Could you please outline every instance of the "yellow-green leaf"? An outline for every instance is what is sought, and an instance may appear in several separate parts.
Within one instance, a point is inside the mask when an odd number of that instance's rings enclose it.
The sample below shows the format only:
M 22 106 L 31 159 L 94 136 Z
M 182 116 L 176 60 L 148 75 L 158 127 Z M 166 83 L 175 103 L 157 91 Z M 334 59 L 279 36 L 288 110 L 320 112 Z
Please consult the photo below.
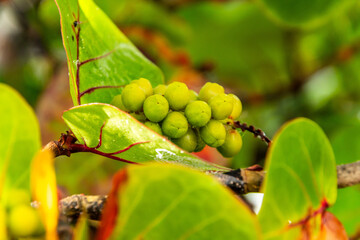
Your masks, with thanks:
M 45 150 L 38 153 L 33 160 L 31 167 L 31 188 L 33 197 L 39 204 L 39 210 L 42 221 L 45 227 L 47 240 L 55 240 L 58 238 L 57 234 L 58 208 L 57 188 L 53 154 L 49 150 Z

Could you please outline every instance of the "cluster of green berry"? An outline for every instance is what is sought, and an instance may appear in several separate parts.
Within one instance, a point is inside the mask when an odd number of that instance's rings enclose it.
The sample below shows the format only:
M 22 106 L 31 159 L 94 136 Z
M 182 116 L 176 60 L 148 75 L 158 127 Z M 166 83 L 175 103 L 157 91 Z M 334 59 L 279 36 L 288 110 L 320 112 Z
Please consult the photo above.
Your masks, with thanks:
M 7 201 L 6 209 L 2 209 L 0 205 L 0 224 L 7 222 L 9 232 L 11 236 L 17 239 L 23 237 L 27 237 L 41 235 L 44 233 L 44 228 L 41 222 L 39 214 L 36 209 L 30 206 L 30 202 L 31 198 L 29 193 L 27 191 L 20 189 L 10 189 L 8 195 L 11 196 L 11 201 Z
M 226 124 L 230 118 L 234 120 L 240 116 L 242 109 L 242 104 L 238 97 L 232 94 L 225 94 L 223 87 L 215 83 L 207 83 L 203 86 L 198 95 L 194 90 L 189 90 L 186 84 L 179 82 L 174 82 L 168 85 L 159 85 L 153 88 L 147 79 L 142 78 L 134 81 L 124 87 L 122 94 L 115 96 L 111 103 L 113 105 L 124 111 L 129 112 L 133 117 L 142 122 L 148 127 L 161 135 L 165 135 L 180 147 L 189 152 L 197 152 L 202 150 L 206 144 L 212 147 L 216 147 L 221 154 L 226 157 L 231 157 L 237 154 L 240 150 L 242 146 L 242 138 L 238 131 Z

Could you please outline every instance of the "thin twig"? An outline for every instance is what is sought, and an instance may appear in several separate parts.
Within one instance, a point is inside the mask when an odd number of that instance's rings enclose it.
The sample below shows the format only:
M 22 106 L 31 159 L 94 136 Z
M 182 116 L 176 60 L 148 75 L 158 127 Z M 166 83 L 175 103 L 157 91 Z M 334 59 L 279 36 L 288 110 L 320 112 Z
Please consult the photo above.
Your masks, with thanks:
M 360 161 L 358 161 L 356 162 L 347 164 L 339 165 L 337 166 L 338 184 L 338 188 L 342 188 L 354 185 L 360 183 Z
M 102 213 L 103 208 L 108 196 L 103 195 L 94 195 L 96 196 L 89 195 L 77 194 L 61 199 L 59 202 L 59 210 L 62 215 L 64 215 L 72 222 L 78 218 L 82 213 L 86 213 L 89 219 L 96 220 L 100 220 Z
M 260 129 L 256 129 L 255 127 L 251 125 L 247 125 L 246 123 L 240 123 L 240 121 L 234 121 L 231 123 L 227 123 L 233 126 L 234 128 L 238 128 L 242 130 L 243 131 L 247 131 L 253 133 L 254 136 L 259 138 L 263 141 L 269 145 L 271 144 L 271 140 L 266 136 L 265 132 Z
M 119 154 L 128 150 L 136 145 L 141 144 L 148 143 L 148 141 L 134 143 L 118 151 L 110 153 L 106 153 L 99 150 L 96 150 L 101 146 L 102 136 L 102 132 L 104 125 L 100 128 L 99 144 L 95 147 L 89 147 L 86 143 L 82 144 L 76 143 L 77 139 L 71 131 L 67 131 L 67 134 L 61 134 L 59 141 L 51 141 L 42 149 L 46 150 L 50 150 L 53 154 L 55 158 L 56 157 L 64 155 L 69 157 L 73 153 L 84 152 L 88 152 L 92 153 L 118 161 L 134 164 L 140 164 L 135 162 L 131 161 L 115 156 L 113 156 Z

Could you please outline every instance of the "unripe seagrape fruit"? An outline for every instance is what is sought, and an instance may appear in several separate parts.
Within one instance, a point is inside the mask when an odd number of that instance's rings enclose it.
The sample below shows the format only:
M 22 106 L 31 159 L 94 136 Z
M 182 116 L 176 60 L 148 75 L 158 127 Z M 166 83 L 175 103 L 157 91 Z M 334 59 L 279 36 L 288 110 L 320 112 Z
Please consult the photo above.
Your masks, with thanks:
M 206 125 L 209 121 L 211 117 L 211 109 L 209 105 L 206 102 L 202 101 L 193 101 L 187 105 L 185 111 L 185 115 L 188 121 L 192 126 L 197 127 L 201 127 Z
M 12 209 L 11 209 L 8 220 L 9 227 L 10 231 L 14 236 L 19 237 L 24 237 L 34 235 L 38 229 L 38 228 L 41 223 L 38 214 L 35 209 L 28 205 L 23 204 L 17 206 Z
M 189 103 L 190 103 L 194 101 L 198 100 L 198 94 L 193 90 L 189 90 Z
M 193 152 L 196 149 L 197 145 L 197 137 L 194 131 L 190 128 L 188 128 L 188 130 L 186 134 L 179 138 L 171 140 L 174 142 L 174 143 L 183 149 L 189 152 Z
M 226 94 L 218 94 L 210 99 L 209 101 L 209 105 L 211 109 L 212 115 L 213 118 L 217 120 L 221 120 L 225 119 L 232 113 L 233 109 L 233 98 L 229 96 Z
M 220 85 L 216 83 L 213 83 L 207 82 L 200 90 L 198 98 L 203 101 L 207 102 L 213 97 L 219 94 L 225 93 L 224 92 L 224 88 Z
M 185 108 L 189 101 L 190 96 L 188 87 L 184 83 L 178 82 L 174 82 L 170 84 L 169 84 L 164 95 L 164 96 L 168 101 L 171 109 L 176 110 L 181 110 Z
M 141 122 L 143 122 L 147 120 L 146 117 L 143 112 L 132 112 L 128 114 L 130 115 L 137 120 Z
M 122 95 L 122 102 L 125 107 L 129 110 L 134 112 L 139 111 L 141 110 L 146 97 L 146 96 L 143 90 L 138 85 L 134 83 L 129 83 L 131 84 L 126 85 L 122 92 L 121 97 Z
M 232 122 L 232 119 L 236 119 L 240 116 L 242 109 L 242 105 L 240 99 L 236 96 L 232 94 L 225 94 L 223 87 L 215 83 L 207 83 L 200 89 L 199 96 L 194 90 L 189 90 L 185 83 L 178 82 L 174 82 L 167 86 L 162 84 L 152 89 L 151 83 L 147 79 L 141 78 L 125 86 L 121 94 L 114 97 L 111 104 L 128 113 L 149 128 L 161 135 L 165 135 L 173 142 L 182 148 L 189 152 L 200 152 L 207 144 L 211 147 L 217 147 L 219 152 L 226 157 L 234 156 L 241 148 L 242 142 L 241 135 L 236 131 L 231 130 L 227 133 L 227 124 Z
M 154 122 L 148 121 L 147 121 L 143 124 L 152 130 L 156 132 L 161 135 L 163 134 L 161 128 L 159 124 Z
M 121 94 L 117 95 L 113 98 L 113 99 L 110 104 L 118 108 L 123 111 L 128 112 L 129 112 L 129 110 L 125 108 L 125 107 L 122 102 L 122 98 Z
M 232 157 L 236 155 L 241 150 L 242 146 L 242 138 L 238 131 L 234 129 L 231 129 L 228 131 L 227 132 L 224 144 L 217 148 L 218 151 L 225 157 Z
M 232 94 L 228 94 L 228 96 L 230 96 L 233 100 L 233 108 L 232 112 L 229 117 L 229 118 L 234 119 L 238 119 L 241 114 L 242 110 L 242 104 L 240 100 L 236 95 Z
M 212 147 L 217 147 L 221 146 L 224 142 L 226 137 L 226 131 L 224 126 L 220 121 L 214 120 L 210 120 L 204 127 L 200 128 L 200 133 L 201 137 L 206 144 Z
M 134 80 L 130 83 L 134 83 L 138 85 L 144 92 L 146 96 L 147 97 L 153 94 L 153 89 L 151 84 L 149 80 L 144 78 L 141 78 L 137 80 Z
M 163 96 L 165 94 L 167 87 L 166 85 L 162 84 L 161 84 L 157 86 L 153 89 L 153 93 L 156 94 L 158 94 Z
M 166 116 L 167 115 L 169 110 L 169 106 L 168 102 L 165 97 L 162 96 L 158 94 L 154 94 L 156 95 L 149 96 L 145 101 L 143 107 L 144 113 L 147 118 L 148 119 L 153 122 L 159 122 L 163 120 Z
M 166 117 L 162 123 L 162 130 L 165 135 L 171 138 L 179 138 L 186 134 L 186 133 L 188 129 L 188 123 L 184 115 L 178 112 L 170 112 Z

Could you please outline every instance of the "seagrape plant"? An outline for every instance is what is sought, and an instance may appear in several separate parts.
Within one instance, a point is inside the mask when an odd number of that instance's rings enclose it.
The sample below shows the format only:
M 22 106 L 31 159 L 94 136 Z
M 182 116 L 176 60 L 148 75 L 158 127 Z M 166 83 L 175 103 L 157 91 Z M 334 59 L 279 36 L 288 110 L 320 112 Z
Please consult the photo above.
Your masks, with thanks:
M 332 147 L 326 135 L 316 122 L 302 117 L 285 122 L 271 139 L 263 131 L 241 121 L 243 106 L 241 99 L 216 82 L 206 82 L 197 93 L 182 82 L 176 81 L 167 83 L 160 68 L 144 56 L 92 0 L 55 0 L 59 10 L 63 44 L 67 58 L 70 88 L 73 106 L 61 115 L 69 130 L 58 139 L 41 148 L 38 122 L 32 109 L 15 90 L 4 84 L 0 84 L 0 100 L 4 103 L 0 107 L 1 118 L 0 123 L 0 239 L 65 239 L 63 229 L 74 239 L 273 239 L 349 239 L 342 224 L 328 209 L 336 203 L 338 190 L 347 178 L 347 166 L 337 167 Z M 107 196 L 95 196 L 79 195 L 62 199 L 58 194 L 54 163 L 60 155 L 70 156 L 81 152 L 102 156 L 108 159 L 126 163 L 114 176 L 111 189 Z M 232 169 L 209 162 L 192 153 L 200 152 L 207 146 L 216 149 L 224 157 L 229 158 L 238 154 L 243 147 L 243 134 L 252 134 L 265 144 L 267 148 L 264 167 L 257 165 L 239 169 Z M 252 192 L 261 192 L 263 197 L 260 210 L 255 212 L 251 202 L 245 195 Z M 277 5 L 270 1 L 260 1 L 271 9 L 273 14 L 277 14 Z M 286 17 L 286 13 L 280 11 L 279 18 Z

